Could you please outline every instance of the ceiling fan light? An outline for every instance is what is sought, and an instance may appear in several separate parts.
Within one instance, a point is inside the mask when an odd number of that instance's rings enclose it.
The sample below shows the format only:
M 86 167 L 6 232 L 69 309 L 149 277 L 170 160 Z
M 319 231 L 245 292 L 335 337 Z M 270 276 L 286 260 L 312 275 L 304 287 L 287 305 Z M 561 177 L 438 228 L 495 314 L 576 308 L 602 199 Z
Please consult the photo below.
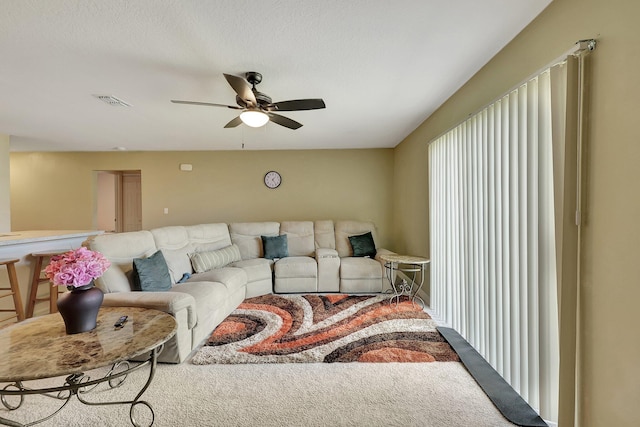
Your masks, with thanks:
M 247 110 L 240 113 L 240 118 L 242 122 L 251 127 L 260 127 L 265 125 L 269 120 L 268 115 L 261 111 L 257 110 Z

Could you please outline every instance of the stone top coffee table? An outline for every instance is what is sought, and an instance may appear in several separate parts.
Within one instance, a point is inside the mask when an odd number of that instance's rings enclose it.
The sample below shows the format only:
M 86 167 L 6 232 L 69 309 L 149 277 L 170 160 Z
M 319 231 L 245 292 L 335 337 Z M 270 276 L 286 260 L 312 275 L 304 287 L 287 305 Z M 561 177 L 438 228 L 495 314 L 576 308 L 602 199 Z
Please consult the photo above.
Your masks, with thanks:
M 62 317 L 57 313 L 29 319 L 0 330 L 0 383 L 6 383 L 0 393 L 2 404 L 9 410 L 18 409 L 22 404 L 25 395 L 38 394 L 61 400 L 62 404 L 55 412 L 39 422 L 52 417 L 75 395 L 80 402 L 89 405 L 131 404 L 130 417 L 133 426 L 139 425 L 134 414 L 134 408 L 138 405 L 145 405 L 151 413 L 151 426 L 155 417 L 151 406 L 140 398 L 151 382 L 154 374 L 158 355 L 164 343 L 176 333 L 177 323 L 171 315 L 157 310 L 131 307 L 102 307 L 98 315 L 96 328 L 89 332 L 67 335 Z M 85 400 L 84 396 L 99 383 L 108 382 L 111 388 L 120 387 L 129 373 L 148 365 L 150 366 L 148 380 L 134 399 L 130 401 L 106 402 L 93 402 Z M 57 377 L 67 375 L 63 385 L 57 387 L 35 388 L 25 385 L 26 381 Z M 106 375 L 95 380 L 84 374 L 90 370 L 112 365 Z M 145 360 L 132 366 L 127 360 L 149 353 Z M 113 326 L 121 316 L 129 316 L 123 326 L 118 328 Z M 22 425 L 13 421 L 0 417 L 0 424 L 11 425 Z M 19 403 L 14 404 L 15 396 L 19 396 Z

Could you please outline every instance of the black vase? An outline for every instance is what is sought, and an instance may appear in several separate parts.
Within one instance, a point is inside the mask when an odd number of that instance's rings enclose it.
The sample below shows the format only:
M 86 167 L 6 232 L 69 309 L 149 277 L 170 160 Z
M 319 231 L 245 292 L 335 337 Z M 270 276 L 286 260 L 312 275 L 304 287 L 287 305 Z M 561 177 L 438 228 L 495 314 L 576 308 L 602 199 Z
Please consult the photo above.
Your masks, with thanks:
M 68 293 L 61 295 L 57 302 L 57 307 L 64 321 L 67 334 L 75 334 L 90 331 L 96 328 L 97 315 L 104 298 L 104 293 L 91 282 L 91 283 L 82 287 L 74 288 Z

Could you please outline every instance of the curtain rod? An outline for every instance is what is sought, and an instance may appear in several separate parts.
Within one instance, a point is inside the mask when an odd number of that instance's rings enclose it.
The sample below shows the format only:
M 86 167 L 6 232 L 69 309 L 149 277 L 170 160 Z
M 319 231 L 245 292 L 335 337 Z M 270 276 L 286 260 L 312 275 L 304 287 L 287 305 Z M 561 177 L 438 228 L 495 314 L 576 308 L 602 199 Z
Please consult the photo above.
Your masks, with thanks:
M 428 142 L 427 146 L 429 145 L 471 117 L 478 113 L 521 86 L 546 70 L 564 61 L 570 56 L 579 57 L 582 53 L 595 50 L 597 43 L 596 39 L 586 39 L 577 41 L 570 49 L 546 65 L 540 68 L 536 71 L 491 101 L 473 112 L 467 115 L 467 117 L 439 134 Z

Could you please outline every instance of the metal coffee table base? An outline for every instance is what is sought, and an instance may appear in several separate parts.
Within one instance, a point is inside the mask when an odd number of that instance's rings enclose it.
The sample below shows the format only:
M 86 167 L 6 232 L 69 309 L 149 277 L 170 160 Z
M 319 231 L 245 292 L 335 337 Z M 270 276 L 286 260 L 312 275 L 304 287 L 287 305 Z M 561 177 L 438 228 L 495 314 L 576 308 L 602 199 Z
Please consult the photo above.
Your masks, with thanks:
M 5 386 L 0 392 L 0 399 L 5 408 L 11 411 L 19 409 L 23 403 L 26 395 L 41 395 L 62 401 L 62 405 L 49 415 L 41 419 L 24 424 L 0 417 L 0 424 L 21 427 L 35 425 L 50 419 L 60 412 L 69 402 L 73 396 L 77 397 L 78 401 L 86 405 L 131 405 L 129 413 L 132 425 L 136 427 L 144 426 L 135 417 L 135 409 L 141 405 L 146 407 L 150 411 L 151 417 L 150 423 L 145 425 L 152 426 L 155 420 L 155 415 L 153 409 L 149 403 L 140 399 L 149 386 L 154 376 L 157 363 L 157 355 L 162 351 L 163 345 L 150 352 L 149 359 L 132 366 L 128 361 L 116 362 L 103 377 L 93 380 L 83 373 L 72 374 L 66 377 L 64 385 L 58 387 L 40 388 L 35 389 L 27 387 L 23 381 L 16 381 Z M 121 401 L 93 402 L 85 399 L 85 396 L 99 384 L 107 382 L 111 389 L 119 387 L 123 384 L 129 374 L 141 369 L 149 365 L 149 376 L 142 388 L 137 394 L 133 400 Z M 13 404 L 6 398 L 18 396 L 19 400 L 17 404 Z

